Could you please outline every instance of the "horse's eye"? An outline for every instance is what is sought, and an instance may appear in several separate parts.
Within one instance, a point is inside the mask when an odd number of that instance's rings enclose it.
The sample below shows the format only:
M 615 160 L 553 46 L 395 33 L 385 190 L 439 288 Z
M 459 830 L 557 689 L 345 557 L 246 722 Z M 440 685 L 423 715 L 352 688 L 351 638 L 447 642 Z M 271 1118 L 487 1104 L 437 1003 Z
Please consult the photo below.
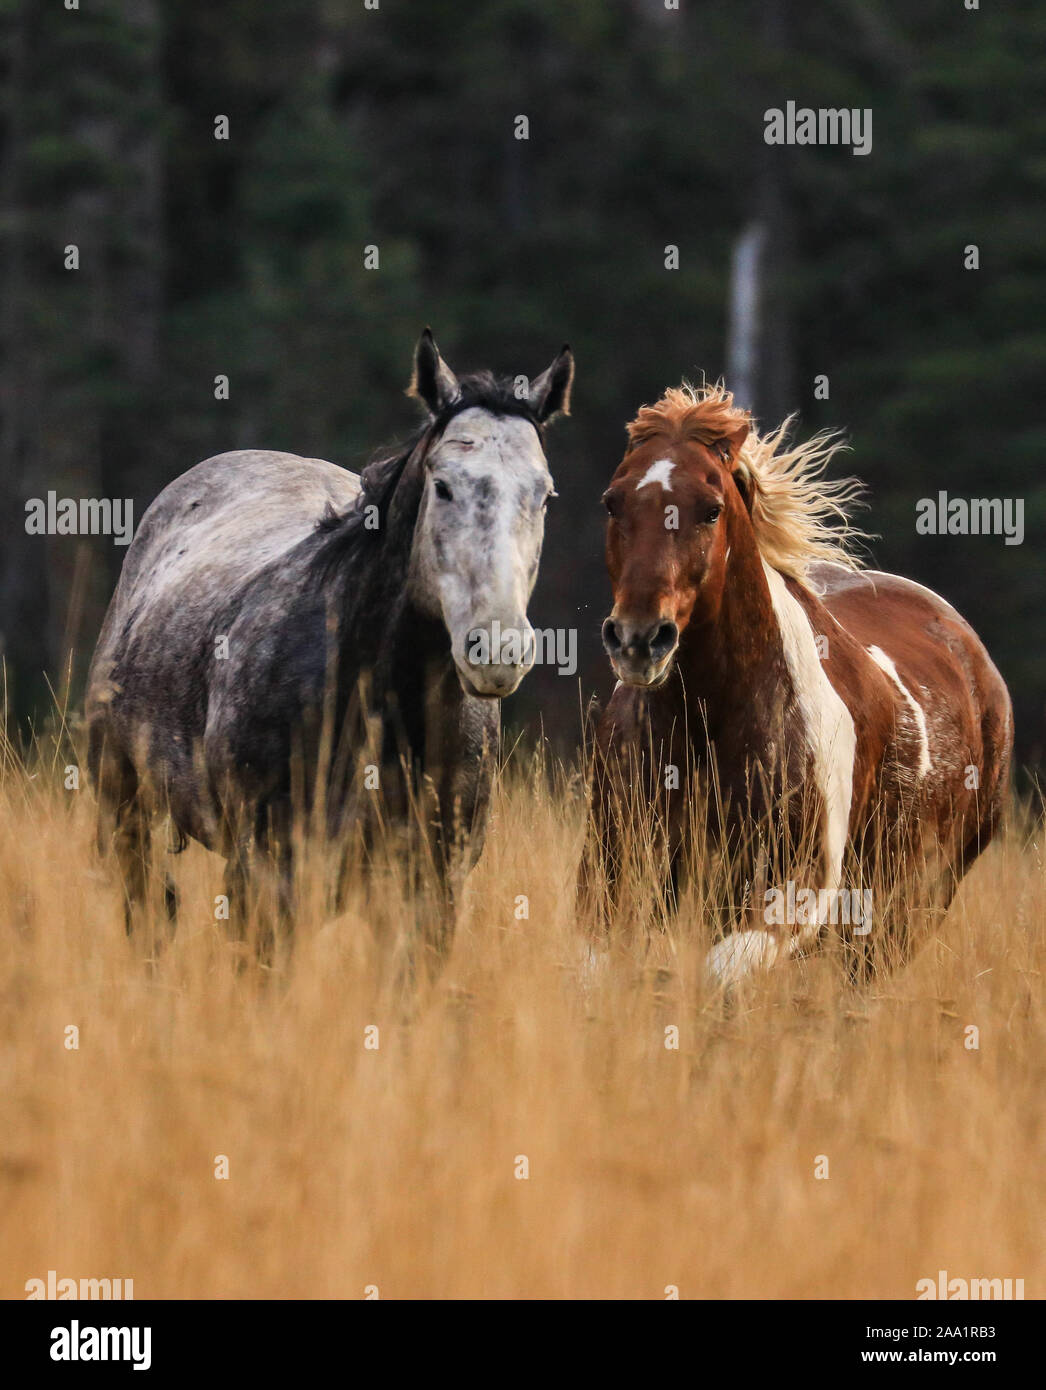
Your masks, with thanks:
M 618 516 L 618 501 L 617 497 L 609 493 L 605 493 L 602 500 L 609 516 L 614 517 Z
M 551 489 L 545 496 L 542 505 L 543 510 L 547 509 L 548 504 L 551 499 L 558 497 L 558 493 Z
M 452 501 L 452 494 L 450 489 L 442 479 L 437 478 L 434 485 L 437 498 L 441 500 L 448 501 Z
M 710 508 L 706 514 L 704 520 L 704 524 L 710 524 L 715 522 L 721 514 L 722 510 L 721 506 L 716 505 Z

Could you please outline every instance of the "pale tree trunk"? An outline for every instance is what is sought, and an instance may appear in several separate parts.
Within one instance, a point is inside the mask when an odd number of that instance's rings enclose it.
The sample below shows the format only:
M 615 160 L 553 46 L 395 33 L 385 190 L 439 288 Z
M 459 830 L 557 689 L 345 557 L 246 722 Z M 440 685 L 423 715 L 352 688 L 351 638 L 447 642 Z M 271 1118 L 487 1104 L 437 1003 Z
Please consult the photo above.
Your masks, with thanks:
M 791 151 L 785 146 L 769 146 L 761 141 L 755 159 L 756 175 L 752 216 L 736 242 L 732 259 L 727 344 L 728 384 L 735 392 L 737 403 L 751 409 L 764 426 L 773 426 L 798 406 L 794 337 L 794 309 L 791 284 L 796 258 L 795 216 L 791 196 Z M 787 52 L 790 33 L 789 0 L 762 0 L 761 35 L 765 46 L 778 52 Z
M 761 362 L 762 322 L 767 227 L 762 221 L 751 221 L 735 241 L 731 262 L 728 315 L 727 360 L 727 385 L 733 393 L 737 405 L 754 410 L 759 391 Z

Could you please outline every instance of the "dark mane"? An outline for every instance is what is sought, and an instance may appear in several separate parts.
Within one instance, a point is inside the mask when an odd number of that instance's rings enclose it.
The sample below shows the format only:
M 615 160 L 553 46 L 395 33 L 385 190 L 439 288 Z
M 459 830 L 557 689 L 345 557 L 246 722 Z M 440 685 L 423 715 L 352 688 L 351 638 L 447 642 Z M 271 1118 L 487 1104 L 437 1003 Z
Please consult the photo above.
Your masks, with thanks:
M 460 395 L 456 401 L 442 412 L 435 422 L 436 433 L 441 434 L 450 420 L 464 410 L 475 407 L 483 409 L 496 416 L 518 416 L 531 421 L 544 443 L 543 429 L 527 399 L 519 399 L 515 393 L 514 378 L 499 378 L 489 371 L 482 371 L 460 378 Z

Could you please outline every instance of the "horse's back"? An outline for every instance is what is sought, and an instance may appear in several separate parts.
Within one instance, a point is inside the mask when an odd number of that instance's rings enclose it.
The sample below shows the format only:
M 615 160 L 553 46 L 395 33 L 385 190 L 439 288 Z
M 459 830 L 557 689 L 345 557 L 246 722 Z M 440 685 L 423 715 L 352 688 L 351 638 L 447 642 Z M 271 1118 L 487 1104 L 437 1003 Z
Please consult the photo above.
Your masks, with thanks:
M 301 606 L 305 581 L 305 542 L 327 510 L 343 511 L 359 495 L 359 477 L 326 461 L 273 452 L 249 450 L 223 454 L 203 461 L 172 482 L 150 505 L 132 542 L 102 629 L 89 672 L 86 708 L 95 765 L 104 746 L 138 764 L 143 734 L 148 748 L 146 760 L 176 791 L 179 780 L 186 783 L 186 801 L 193 799 L 196 780 L 191 762 L 209 716 L 208 703 L 225 678 L 225 667 L 255 658 L 256 641 L 237 653 L 237 662 L 217 662 L 219 637 L 233 633 L 241 614 L 253 605 L 269 623 Z
M 156 592 L 165 586 L 189 584 L 198 589 L 208 575 L 222 576 L 222 584 L 242 582 L 300 542 L 329 507 L 339 511 L 353 502 L 360 491 L 358 476 L 327 461 L 271 451 L 246 450 L 224 453 L 201 462 L 168 485 L 147 509 L 128 553 L 114 603 L 119 600 L 120 592 L 146 576 Z
M 984 646 L 970 624 L 943 597 L 915 581 L 893 574 L 869 570 L 852 571 L 830 563 L 812 566 L 809 576 L 810 586 L 826 609 L 866 650 L 873 647 L 887 654 L 899 670 L 906 669 L 912 678 L 928 684 L 940 667 L 942 652 L 951 652 L 966 676 L 986 678 L 990 683 L 1006 689 Z
M 247 450 L 221 454 L 199 463 L 168 485 L 148 508 L 129 548 L 99 642 L 99 652 L 112 640 L 132 638 L 135 627 L 174 605 L 213 606 L 226 602 L 259 573 L 297 546 L 312 530 L 327 509 L 342 510 L 359 495 L 359 477 L 326 461 L 273 452 Z

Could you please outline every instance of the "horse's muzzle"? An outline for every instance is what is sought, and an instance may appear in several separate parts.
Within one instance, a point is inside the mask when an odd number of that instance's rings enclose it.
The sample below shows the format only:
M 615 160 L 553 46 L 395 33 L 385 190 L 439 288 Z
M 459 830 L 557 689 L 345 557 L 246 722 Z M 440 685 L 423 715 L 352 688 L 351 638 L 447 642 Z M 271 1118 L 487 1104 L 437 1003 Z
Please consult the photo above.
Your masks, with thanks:
M 503 698 L 513 693 L 534 664 L 536 653 L 535 633 L 524 616 L 514 624 L 503 624 L 497 620 L 475 626 L 468 633 L 462 659 L 455 657 L 460 681 L 465 692 L 483 698 Z
M 647 687 L 660 685 L 667 677 L 679 642 L 679 629 L 674 621 L 659 619 L 653 622 L 635 622 L 622 618 L 607 617 L 602 629 L 603 643 L 615 672 L 623 683 L 634 686 Z
M 516 690 L 530 666 L 488 666 L 470 667 L 467 672 L 459 666 L 455 667 L 464 693 L 478 698 L 495 699 L 505 698 Z

